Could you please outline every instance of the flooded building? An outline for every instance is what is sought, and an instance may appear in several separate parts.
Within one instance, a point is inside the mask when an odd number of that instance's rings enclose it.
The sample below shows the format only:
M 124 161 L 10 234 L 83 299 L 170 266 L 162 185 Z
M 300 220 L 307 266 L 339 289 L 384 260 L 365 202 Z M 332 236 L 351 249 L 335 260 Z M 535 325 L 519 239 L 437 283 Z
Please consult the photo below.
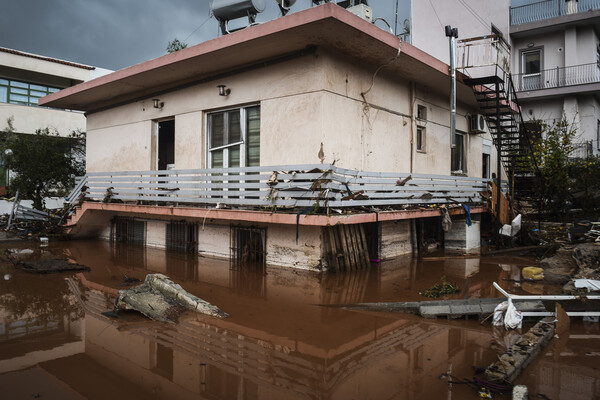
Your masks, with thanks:
M 411 44 L 330 2 L 217 38 L 50 95 L 41 101 L 46 106 L 83 110 L 87 118 L 87 173 L 78 190 L 84 188 L 84 200 L 70 221 L 71 234 L 169 248 L 181 248 L 209 256 L 312 269 L 349 269 L 365 266 L 372 260 L 386 259 L 410 253 L 429 239 L 447 241 L 447 247 L 466 252 L 479 251 L 480 213 L 485 212 L 489 175 L 496 172 L 497 156 L 485 127 L 469 125 L 481 108 L 464 76 L 458 72 L 456 136 L 450 134 L 450 66 Z M 455 222 L 444 237 L 441 233 L 441 218 L 446 212 Z

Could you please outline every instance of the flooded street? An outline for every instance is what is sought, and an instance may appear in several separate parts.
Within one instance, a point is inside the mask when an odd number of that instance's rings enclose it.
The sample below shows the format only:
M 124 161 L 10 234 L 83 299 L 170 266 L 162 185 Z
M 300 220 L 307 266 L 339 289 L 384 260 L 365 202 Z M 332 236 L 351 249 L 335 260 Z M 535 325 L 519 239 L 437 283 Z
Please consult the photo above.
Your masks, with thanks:
M 532 262 L 523 258 L 485 258 L 431 257 L 416 261 L 407 256 L 365 271 L 335 274 L 327 274 L 268 267 L 266 273 L 246 267 L 232 269 L 229 262 L 129 245 L 113 245 L 102 241 L 57 242 L 44 249 L 33 243 L 20 245 L 27 258 L 65 258 L 90 267 L 90 272 L 46 275 L 38 275 L 15 270 L 7 259 L 0 264 L 4 278 L 0 284 L 0 386 L 3 399 L 200 399 L 478 399 L 477 389 L 467 384 L 451 384 L 439 376 L 446 373 L 460 379 L 473 379 L 474 368 L 486 368 L 504 349 L 513 334 L 475 320 L 430 320 L 410 315 L 348 311 L 334 305 L 363 302 L 428 300 L 418 293 L 439 282 L 442 276 L 461 287 L 461 292 L 448 298 L 498 297 L 490 282 L 496 281 L 511 291 L 529 293 L 557 290 L 533 284 L 518 287 L 503 279 L 519 279 L 520 268 Z M 592 399 L 600 397 L 600 331 L 598 323 L 585 323 L 573 317 L 570 333 L 552 341 L 516 381 L 529 387 L 530 395 L 540 393 L 550 399 Z M 231 315 L 227 320 L 187 312 L 176 325 L 150 321 L 134 312 L 121 312 L 119 319 L 110 319 L 101 313 L 111 310 L 124 276 L 143 280 L 148 273 L 164 273 L 189 292 L 213 304 Z M 17 245 L 3 245 L 2 251 Z M 511 398 L 495 394 L 494 398 Z

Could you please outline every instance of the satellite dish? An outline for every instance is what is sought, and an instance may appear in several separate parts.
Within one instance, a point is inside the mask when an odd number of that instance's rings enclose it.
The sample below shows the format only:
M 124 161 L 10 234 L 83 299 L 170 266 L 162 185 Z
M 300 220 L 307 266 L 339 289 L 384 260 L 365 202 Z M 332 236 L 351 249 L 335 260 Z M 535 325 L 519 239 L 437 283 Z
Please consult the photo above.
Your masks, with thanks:
M 249 25 L 255 24 L 256 15 L 261 12 L 266 8 L 266 0 L 213 0 L 211 8 L 211 11 L 213 15 L 219 22 L 223 34 L 230 33 L 227 29 L 227 22 L 231 20 L 244 17 L 248 17 Z

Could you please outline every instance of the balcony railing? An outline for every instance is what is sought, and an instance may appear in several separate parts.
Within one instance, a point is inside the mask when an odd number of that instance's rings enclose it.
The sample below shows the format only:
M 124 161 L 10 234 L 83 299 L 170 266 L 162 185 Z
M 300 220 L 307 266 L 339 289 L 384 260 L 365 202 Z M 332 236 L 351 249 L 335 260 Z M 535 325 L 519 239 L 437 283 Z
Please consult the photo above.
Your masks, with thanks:
M 600 65 L 597 63 L 592 63 L 566 67 L 557 67 L 553 69 L 543 70 L 539 73 L 533 74 L 513 74 L 513 80 L 516 92 L 530 91 L 553 88 L 595 83 L 600 82 Z
M 580 13 L 600 9 L 600 0 L 581 0 L 577 1 L 573 0 L 569 1 L 561 0 L 547 0 L 516 7 L 511 7 L 510 12 L 510 17 L 511 25 L 516 25 L 544 20 L 554 18 L 565 15 Z
M 593 156 L 593 145 L 591 141 L 588 142 L 576 143 L 572 145 L 572 149 L 569 158 L 574 159 L 584 159 Z
M 465 203 L 481 203 L 485 201 L 481 193 L 487 191 L 488 179 L 439 175 L 367 172 L 343 169 L 332 165 L 315 164 L 311 165 L 289 165 L 262 167 L 152 171 L 102 172 L 88 173 L 69 196 L 68 201 L 74 205 L 81 200 L 109 202 L 136 202 L 141 204 L 222 206 L 244 208 L 311 208 L 316 211 L 334 208 L 375 206 L 379 207 L 413 205 Z

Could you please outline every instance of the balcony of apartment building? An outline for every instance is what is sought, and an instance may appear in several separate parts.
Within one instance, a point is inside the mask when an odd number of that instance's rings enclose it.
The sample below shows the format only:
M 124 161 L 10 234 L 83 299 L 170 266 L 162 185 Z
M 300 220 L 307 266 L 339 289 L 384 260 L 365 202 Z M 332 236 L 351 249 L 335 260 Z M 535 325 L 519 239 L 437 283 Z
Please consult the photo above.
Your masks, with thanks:
M 513 74 L 513 80 L 516 92 L 521 92 L 520 97 L 531 99 L 537 97 L 545 97 L 575 93 L 583 93 L 600 91 L 600 63 L 598 62 L 562 67 L 556 67 L 542 70 L 525 62 L 524 68 L 525 72 Z M 525 53 L 524 57 L 528 57 Z
M 559 25 L 587 20 L 600 16 L 600 0 L 545 0 L 511 8 L 510 13 L 511 35 L 523 31 L 528 31 L 534 29 L 538 29 L 554 25 Z

